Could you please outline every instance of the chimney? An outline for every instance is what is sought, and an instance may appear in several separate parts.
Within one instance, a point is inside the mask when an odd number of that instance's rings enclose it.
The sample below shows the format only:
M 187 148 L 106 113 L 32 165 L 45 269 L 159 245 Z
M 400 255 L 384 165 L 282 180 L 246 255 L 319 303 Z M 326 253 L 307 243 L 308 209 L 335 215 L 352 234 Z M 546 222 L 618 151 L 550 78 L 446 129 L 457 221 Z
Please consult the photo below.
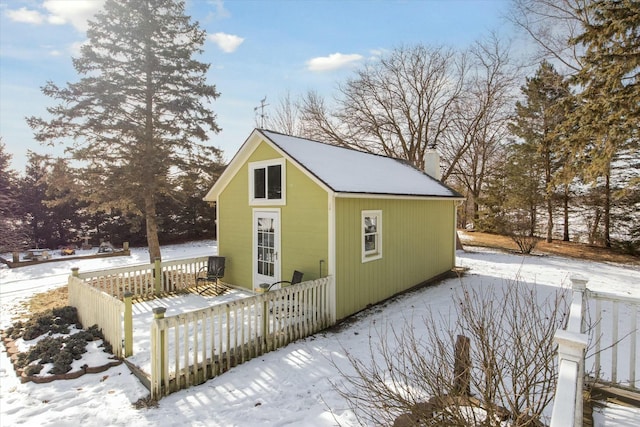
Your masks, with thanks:
M 439 154 L 436 149 L 427 149 L 425 153 L 424 164 L 424 168 L 426 173 L 437 180 L 441 180 L 440 159 Z

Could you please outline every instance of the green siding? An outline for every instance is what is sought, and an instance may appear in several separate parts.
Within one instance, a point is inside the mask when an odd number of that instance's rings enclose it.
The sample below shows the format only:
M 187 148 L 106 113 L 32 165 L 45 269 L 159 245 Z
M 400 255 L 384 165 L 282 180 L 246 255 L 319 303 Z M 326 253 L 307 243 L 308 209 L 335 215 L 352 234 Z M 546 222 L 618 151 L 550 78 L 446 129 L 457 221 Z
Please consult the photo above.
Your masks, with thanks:
M 451 269 L 455 264 L 455 241 L 454 237 L 455 225 L 455 202 L 442 200 L 336 198 L 336 285 L 337 319 L 343 318 L 427 280 Z M 362 263 L 361 250 L 361 214 L 362 210 L 382 210 L 382 259 Z
M 227 256 L 227 266 L 224 280 L 229 283 L 250 289 L 253 285 L 253 248 L 252 221 L 254 208 L 278 208 L 281 212 L 280 222 L 281 228 L 281 250 L 280 255 L 282 280 L 290 280 L 294 269 L 303 271 L 305 280 L 319 277 L 319 261 L 326 260 L 322 273 L 327 274 L 328 250 L 328 196 L 325 190 L 313 181 L 290 162 L 286 161 L 286 205 L 249 206 L 248 162 L 282 158 L 277 152 L 265 143 L 261 142 L 220 195 L 218 211 L 219 236 L 218 240 L 220 256 Z

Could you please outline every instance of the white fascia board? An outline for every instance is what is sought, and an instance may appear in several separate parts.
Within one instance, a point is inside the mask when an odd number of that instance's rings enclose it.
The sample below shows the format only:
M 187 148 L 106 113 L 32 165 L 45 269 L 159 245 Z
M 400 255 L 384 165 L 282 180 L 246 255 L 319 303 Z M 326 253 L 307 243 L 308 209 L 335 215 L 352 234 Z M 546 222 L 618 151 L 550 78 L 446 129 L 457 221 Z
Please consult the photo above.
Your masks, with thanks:
M 337 198 L 354 198 L 377 199 L 390 199 L 413 200 L 431 200 L 454 201 L 463 201 L 466 199 L 463 197 L 454 197 L 432 196 L 405 195 L 387 194 L 356 193 L 355 193 L 336 192 L 335 194 Z
M 223 173 L 205 196 L 204 201 L 215 201 L 244 164 L 245 164 L 260 142 L 265 142 L 281 156 L 300 170 L 310 179 L 330 194 L 334 194 L 334 191 L 310 172 L 301 164 L 287 154 L 271 141 L 267 136 L 263 134 L 257 129 L 255 129 L 238 151 L 229 164 Z
M 216 201 L 218 197 L 245 163 L 256 148 L 259 142 L 265 138 L 256 128 L 245 141 L 229 163 L 225 170 L 212 187 L 204 197 L 203 200 L 208 201 Z

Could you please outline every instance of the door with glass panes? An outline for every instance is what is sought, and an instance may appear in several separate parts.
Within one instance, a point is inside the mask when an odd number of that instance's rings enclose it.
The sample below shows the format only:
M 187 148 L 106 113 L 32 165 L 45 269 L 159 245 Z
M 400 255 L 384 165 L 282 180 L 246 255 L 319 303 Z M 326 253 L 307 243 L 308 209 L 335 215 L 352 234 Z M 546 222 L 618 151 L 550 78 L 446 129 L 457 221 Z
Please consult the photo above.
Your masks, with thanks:
M 254 261 L 253 265 L 254 289 L 259 288 L 260 284 L 266 283 L 271 284 L 280 281 L 280 214 L 279 210 L 255 210 L 253 222 L 254 244 Z

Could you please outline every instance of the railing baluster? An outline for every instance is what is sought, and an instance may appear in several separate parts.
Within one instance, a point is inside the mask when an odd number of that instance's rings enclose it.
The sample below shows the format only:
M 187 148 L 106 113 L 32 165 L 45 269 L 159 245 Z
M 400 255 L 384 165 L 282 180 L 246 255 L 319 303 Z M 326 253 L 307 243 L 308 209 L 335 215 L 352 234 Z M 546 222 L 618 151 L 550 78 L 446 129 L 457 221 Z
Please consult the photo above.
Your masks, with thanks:
M 619 331 L 618 327 L 619 315 L 619 303 L 614 300 L 613 305 L 612 335 L 612 356 L 611 360 L 612 382 L 617 384 L 618 350 L 618 341 Z
M 598 377 L 601 372 L 601 353 L 602 345 L 601 347 L 602 335 L 602 299 L 596 299 L 596 314 L 595 337 L 595 360 L 594 365 L 595 373 Z
M 637 325 L 637 321 L 638 305 L 631 307 L 632 313 L 632 317 L 631 322 L 632 326 L 631 339 L 631 346 L 629 358 L 629 378 L 630 386 L 634 388 L 638 389 L 638 386 L 635 381 L 636 369 L 636 350 L 638 329 Z

